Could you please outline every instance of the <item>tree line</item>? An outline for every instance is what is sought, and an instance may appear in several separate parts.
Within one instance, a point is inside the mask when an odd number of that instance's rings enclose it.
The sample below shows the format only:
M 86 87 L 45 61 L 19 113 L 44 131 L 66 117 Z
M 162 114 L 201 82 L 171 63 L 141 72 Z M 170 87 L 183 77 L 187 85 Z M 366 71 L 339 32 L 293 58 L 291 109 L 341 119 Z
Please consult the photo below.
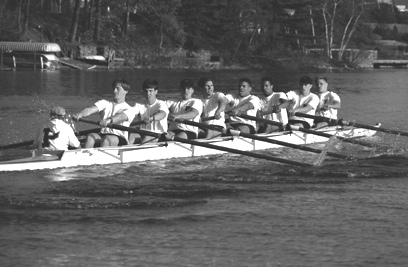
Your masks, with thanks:
M 238 61 L 243 58 L 259 57 L 268 58 L 278 58 L 297 51 L 301 53 L 306 49 L 322 50 L 328 58 L 332 58 L 332 49 L 338 49 L 337 59 L 342 60 L 345 49 L 353 47 L 366 47 L 372 45 L 373 38 L 366 22 L 384 23 L 399 20 L 398 10 L 393 6 L 373 0 L 190 0 L 34 0 L 0 0 L 0 40 L 19 40 L 30 39 L 29 33 L 35 32 L 41 37 L 41 41 L 94 44 L 112 44 L 118 47 L 128 47 L 147 45 L 159 49 L 182 47 L 187 50 L 195 50 L 206 49 L 221 55 L 228 61 Z

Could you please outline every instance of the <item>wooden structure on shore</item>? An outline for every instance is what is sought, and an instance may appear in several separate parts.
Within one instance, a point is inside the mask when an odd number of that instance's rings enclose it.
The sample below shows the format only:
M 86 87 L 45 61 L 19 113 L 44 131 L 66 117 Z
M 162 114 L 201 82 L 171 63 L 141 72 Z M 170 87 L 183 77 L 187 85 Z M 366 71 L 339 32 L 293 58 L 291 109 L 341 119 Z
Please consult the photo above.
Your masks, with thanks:
M 373 60 L 373 67 L 376 68 L 407 68 L 408 66 L 408 60 L 404 60 L 388 59 L 380 60 L 376 59 L 378 60 Z
M 59 68 L 59 62 L 58 58 L 55 54 L 61 52 L 59 45 L 55 43 L 45 43 L 23 42 L 0 42 L 0 67 L 7 66 L 9 70 L 9 68 L 17 68 L 50 69 L 54 69 Z

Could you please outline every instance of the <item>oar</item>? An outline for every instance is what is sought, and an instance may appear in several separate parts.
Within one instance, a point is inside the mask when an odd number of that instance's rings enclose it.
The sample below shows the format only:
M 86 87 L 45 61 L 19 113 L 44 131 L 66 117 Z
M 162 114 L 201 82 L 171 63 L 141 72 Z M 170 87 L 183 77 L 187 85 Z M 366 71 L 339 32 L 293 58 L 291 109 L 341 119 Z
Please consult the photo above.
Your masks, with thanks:
M 392 134 L 404 136 L 408 136 L 408 132 L 404 132 L 397 130 L 384 128 L 361 124 L 359 123 L 351 122 L 343 120 L 332 119 L 324 117 L 310 115 L 304 113 L 296 112 L 295 116 L 303 117 L 308 118 L 315 119 L 319 119 L 319 120 L 340 125 L 352 126 L 354 127 L 363 128 L 376 131 L 379 131 Z
M 318 131 L 307 129 L 300 127 L 295 126 L 291 126 L 292 129 L 311 134 L 325 137 L 330 138 L 334 136 L 335 137 L 345 142 L 356 144 L 368 147 L 377 147 L 376 145 L 351 139 L 347 139 L 347 138 L 334 135 Z M 282 123 L 269 120 L 256 117 L 244 114 L 239 114 L 241 115 L 235 115 L 242 118 L 252 120 L 269 124 L 283 127 L 286 126 Z
M 12 144 L 1 146 L 0 145 L 0 150 L 15 148 L 18 148 L 19 147 L 32 145 L 34 142 L 34 140 L 29 140 L 31 141 L 26 141 L 18 143 Z
M 208 116 L 210 117 L 201 118 L 202 123 L 203 122 L 213 120 L 215 119 L 215 116 Z
M 182 138 L 175 136 L 171 139 L 177 142 L 189 144 L 208 148 L 238 154 L 272 161 L 299 166 L 314 166 L 310 164 L 293 161 L 260 154 L 244 151 L 239 150 L 215 145 Z M 160 138 L 163 134 L 148 131 L 114 124 L 111 123 L 106 126 L 111 128 L 125 131 L 132 132 L 155 137 Z M 99 125 L 99 122 L 81 118 L 77 121 L 85 122 L 86 123 Z
M 31 141 L 25 141 L 18 143 L 1 146 L 0 145 L 0 150 L 10 149 L 15 148 L 32 145 L 34 142 L 34 140 L 29 140 Z M 100 128 L 95 128 L 91 129 L 80 131 L 74 134 L 77 136 L 81 136 L 86 135 L 90 133 L 96 133 L 100 131 Z M 142 121 L 132 122 L 131 126 L 134 126 L 144 124 L 144 122 Z
M 76 132 L 76 136 L 80 136 L 87 135 L 90 133 L 95 133 L 99 132 L 101 128 L 94 128 L 92 129 L 84 130 L 77 133 Z M 133 122 L 129 125 L 131 126 L 135 126 L 144 124 L 144 121 L 135 121 L 137 122 Z
M 202 128 L 205 128 L 221 132 L 225 135 L 240 136 L 269 143 L 271 143 L 287 147 L 289 147 L 319 154 L 323 152 L 322 150 L 304 146 L 281 141 L 255 135 L 241 132 L 236 130 L 228 130 L 220 126 L 214 125 L 209 125 L 192 121 L 190 121 L 183 119 L 175 119 L 175 121 L 186 124 Z M 327 155 L 338 158 L 345 159 L 351 159 L 351 157 L 331 152 L 326 152 Z

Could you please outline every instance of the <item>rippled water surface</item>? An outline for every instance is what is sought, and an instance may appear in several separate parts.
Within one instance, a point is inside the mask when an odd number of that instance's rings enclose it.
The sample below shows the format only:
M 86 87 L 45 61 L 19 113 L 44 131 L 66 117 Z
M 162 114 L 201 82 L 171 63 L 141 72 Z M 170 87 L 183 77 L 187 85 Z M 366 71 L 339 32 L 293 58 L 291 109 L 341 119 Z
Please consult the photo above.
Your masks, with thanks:
M 338 142 L 332 145 L 331 151 L 356 156 L 353 162 L 325 157 L 320 165 L 320 155 L 287 148 L 261 152 L 269 155 L 314 164 L 314 167 L 296 167 L 244 156 L 226 155 L 114 165 L 48 170 L 0 173 L 0 266 L 407 266 L 408 198 L 407 137 L 380 133 L 365 141 L 377 144 L 379 148 L 370 148 Z M 276 90 L 286 91 L 292 88 L 303 74 L 327 76 L 332 90 L 338 93 L 342 99 L 342 107 L 338 117 L 370 125 L 381 122 L 384 127 L 408 131 L 406 109 L 408 76 L 406 70 L 376 70 L 330 73 L 298 73 L 255 71 L 219 71 L 215 72 L 132 70 L 110 71 L 89 71 L 61 70 L 53 72 L 26 71 L 0 72 L 0 123 L 1 145 L 31 140 L 38 125 L 46 118 L 50 105 L 61 105 L 74 113 L 102 98 L 109 98 L 111 93 L 110 84 L 115 77 L 123 77 L 131 82 L 133 89 L 127 102 L 131 103 L 140 98 L 141 83 L 148 77 L 160 80 L 160 98 L 178 98 L 178 81 L 188 77 L 196 79 L 204 75 L 214 77 L 216 89 L 226 93 L 236 90 L 238 79 L 245 76 L 254 80 L 254 93 L 260 94 L 258 83 L 262 75 L 276 76 Z M 0 160 L 30 155 L 26 148 L 0 151 Z M 91 128 L 87 125 L 77 124 L 79 130 Z M 323 145 L 314 144 L 316 148 L 322 149 Z

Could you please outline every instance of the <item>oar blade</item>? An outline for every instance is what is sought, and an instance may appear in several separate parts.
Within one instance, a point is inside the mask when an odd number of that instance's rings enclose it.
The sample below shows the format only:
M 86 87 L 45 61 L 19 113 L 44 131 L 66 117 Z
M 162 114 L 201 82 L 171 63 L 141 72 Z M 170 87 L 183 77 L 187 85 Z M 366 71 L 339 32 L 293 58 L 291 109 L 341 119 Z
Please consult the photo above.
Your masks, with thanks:
M 10 149 L 17 148 L 21 147 L 28 146 L 32 145 L 34 142 L 34 140 L 29 140 L 31 141 L 26 141 L 18 143 L 12 144 L 1 146 L 0 145 L 0 150 Z

